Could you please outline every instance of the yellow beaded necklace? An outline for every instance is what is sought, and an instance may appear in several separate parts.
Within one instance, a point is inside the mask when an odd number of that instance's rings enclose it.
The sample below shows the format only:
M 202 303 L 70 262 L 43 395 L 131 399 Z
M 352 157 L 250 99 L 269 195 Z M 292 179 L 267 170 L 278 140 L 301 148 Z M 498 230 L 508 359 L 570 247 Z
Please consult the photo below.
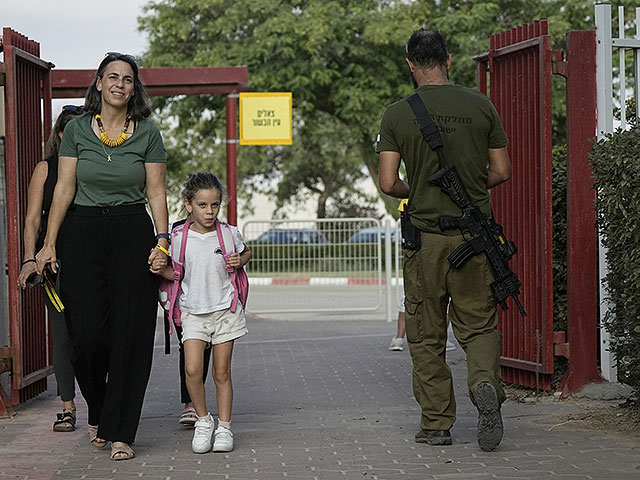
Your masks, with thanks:
M 100 114 L 96 114 L 95 117 L 96 122 L 100 131 L 100 138 L 101 142 L 110 147 L 116 147 L 124 143 L 124 141 L 128 138 L 126 133 L 130 123 L 131 117 L 130 115 L 127 115 L 125 123 L 122 131 L 119 137 L 115 140 L 111 140 L 108 135 L 103 126 Z

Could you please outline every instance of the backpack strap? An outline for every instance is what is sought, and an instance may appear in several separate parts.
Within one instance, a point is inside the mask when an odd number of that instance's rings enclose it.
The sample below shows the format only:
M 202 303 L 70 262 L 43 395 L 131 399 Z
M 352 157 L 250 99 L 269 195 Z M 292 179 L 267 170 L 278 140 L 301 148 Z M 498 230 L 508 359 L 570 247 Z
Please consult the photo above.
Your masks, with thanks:
M 179 256 L 177 262 L 173 262 L 174 280 L 170 301 L 169 314 L 169 319 L 170 329 L 172 327 L 175 302 L 178 301 L 177 297 L 180 283 L 182 278 L 188 232 L 189 228 L 193 222 L 191 221 L 186 221 L 183 226 L 179 231 L 181 235 L 181 242 Z M 172 241 L 172 255 L 173 253 L 173 247 L 176 243 Z M 178 236 L 178 232 L 174 232 L 174 236 Z
M 225 261 L 227 257 L 235 252 L 235 246 L 229 225 L 225 222 L 224 224 L 216 219 L 215 223 L 216 225 L 216 230 L 220 246 L 222 250 Z M 239 297 L 238 290 L 236 286 L 236 269 L 227 265 L 227 270 L 231 276 L 231 282 L 233 286 L 233 291 L 234 291 L 232 303 L 230 309 L 231 313 L 236 311 Z M 225 237 L 222 230 L 221 225 L 224 225 L 227 229 L 229 234 L 231 247 L 231 251 L 228 250 L 225 245 Z

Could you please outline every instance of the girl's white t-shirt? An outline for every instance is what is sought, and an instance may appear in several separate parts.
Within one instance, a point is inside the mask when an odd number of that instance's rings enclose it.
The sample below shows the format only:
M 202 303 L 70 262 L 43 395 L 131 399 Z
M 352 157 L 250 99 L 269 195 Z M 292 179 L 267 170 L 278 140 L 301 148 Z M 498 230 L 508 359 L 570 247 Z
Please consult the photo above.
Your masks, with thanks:
M 180 298 L 180 307 L 182 311 L 194 314 L 205 314 L 230 308 L 234 293 L 230 274 L 226 269 L 226 264 L 216 231 L 200 234 L 189 229 L 185 254 L 184 267 L 184 274 L 182 282 L 182 294 Z M 236 252 L 241 253 L 244 249 L 244 243 L 241 235 L 236 226 L 230 226 Z

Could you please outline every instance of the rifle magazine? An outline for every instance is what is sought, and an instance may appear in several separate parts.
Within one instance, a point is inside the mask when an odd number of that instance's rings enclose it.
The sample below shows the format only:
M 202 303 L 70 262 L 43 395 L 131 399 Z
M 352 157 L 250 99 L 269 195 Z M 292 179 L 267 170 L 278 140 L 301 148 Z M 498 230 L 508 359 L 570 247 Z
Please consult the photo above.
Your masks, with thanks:
M 465 241 L 450 254 L 447 258 L 448 260 L 454 268 L 459 268 L 463 265 L 472 257 L 477 254 L 477 253 L 471 242 Z

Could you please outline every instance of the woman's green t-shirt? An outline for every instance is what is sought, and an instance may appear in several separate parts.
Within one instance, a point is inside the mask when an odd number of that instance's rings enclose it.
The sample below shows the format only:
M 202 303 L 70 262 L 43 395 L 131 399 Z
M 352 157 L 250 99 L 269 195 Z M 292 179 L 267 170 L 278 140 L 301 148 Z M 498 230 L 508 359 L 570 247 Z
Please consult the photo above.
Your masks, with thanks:
M 82 206 L 112 206 L 145 203 L 145 191 L 146 176 L 145 163 L 166 163 L 165 151 L 161 136 L 155 124 L 149 120 L 144 119 L 136 122 L 134 132 L 121 146 L 109 147 L 102 143 L 91 127 L 92 116 L 87 113 L 72 120 L 65 128 L 58 156 L 76 157 L 78 161 L 76 170 L 77 188 L 74 204 Z M 110 154 L 111 162 L 107 161 Z

